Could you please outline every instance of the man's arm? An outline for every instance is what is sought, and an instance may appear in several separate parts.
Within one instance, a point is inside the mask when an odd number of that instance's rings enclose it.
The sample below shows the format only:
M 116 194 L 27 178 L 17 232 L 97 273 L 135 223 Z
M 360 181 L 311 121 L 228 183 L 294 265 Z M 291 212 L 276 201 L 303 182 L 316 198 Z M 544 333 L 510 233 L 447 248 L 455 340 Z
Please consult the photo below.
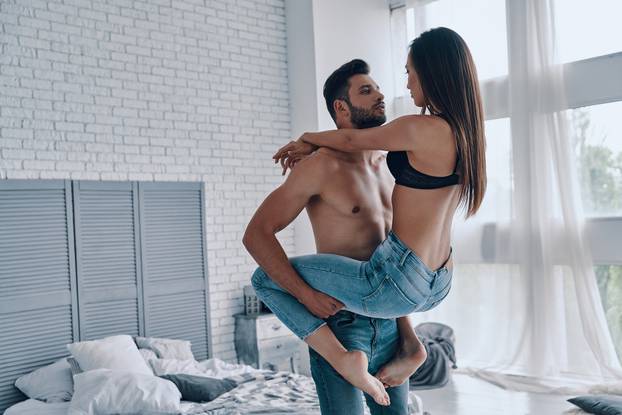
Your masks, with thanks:
M 285 252 L 277 239 L 276 234 L 290 224 L 299 214 L 312 196 L 320 194 L 321 186 L 327 171 L 319 155 L 313 155 L 298 163 L 284 183 L 270 194 L 260 206 L 247 226 L 243 239 L 244 246 L 262 269 L 281 287 L 290 293 L 302 303 L 315 315 L 321 318 L 326 318 L 343 308 L 343 304 L 331 297 L 312 288 L 300 277 L 290 263 Z

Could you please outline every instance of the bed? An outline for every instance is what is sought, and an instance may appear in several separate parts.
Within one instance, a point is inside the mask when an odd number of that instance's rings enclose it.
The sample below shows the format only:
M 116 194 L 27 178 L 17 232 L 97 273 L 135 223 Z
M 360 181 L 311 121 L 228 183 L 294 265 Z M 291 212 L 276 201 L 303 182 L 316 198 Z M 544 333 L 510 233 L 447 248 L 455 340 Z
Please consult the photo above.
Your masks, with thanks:
M 314 383 L 310 377 L 294 373 L 259 370 L 246 365 L 228 363 L 218 359 L 195 360 L 181 352 L 181 348 L 170 348 L 149 354 L 141 353 L 142 360 L 147 361 L 152 373 L 147 376 L 158 378 L 182 374 L 213 379 L 222 379 L 236 384 L 232 389 L 209 402 L 201 403 L 181 400 L 178 411 L 173 413 L 189 415 L 284 414 L 319 415 L 320 409 Z M 37 395 L 33 387 L 26 389 L 23 380 L 18 382 L 31 398 L 13 405 L 7 409 L 4 415 L 53 415 L 68 414 L 70 407 L 75 407 L 70 400 L 46 403 L 31 396 L 45 397 L 43 391 Z M 59 378 L 60 371 L 69 370 L 61 360 L 26 376 L 29 383 L 47 383 L 48 387 L 54 377 Z M 95 371 L 83 371 L 72 366 L 76 362 L 70 363 L 74 385 L 69 384 L 55 389 L 72 389 L 73 396 L 69 398 L 57 391 L 48 390 L 46 395 L 75 400 L 85 399 L 77 396 L 80 392 L 76 378 Z M 421 400 L 412 393 L 409 399 L 411 414 L 422 415 Z M 88 359 L 97 360 L 90 356 L 83 356 L 84 351 L 70 348 L 73 356 L 79 358 L 83 365 L 89 365 Z M 85 343 L 95 343 L 100 348 L 91 348 L 98 354 L 103 355 L 101 343 L 107 339 Z M 186 345 L 189 351 L 189 342 L 170 339 L 154 339 L 163 342 L 177 342 Z M 109 400 L 123 402 L 125 398 L 110 395 Z M 108 347 L 121 349 L 118 342 Z M 135 350 L 152 352 L 152 349 L 137 349 Z M 150 413 L 141 409 L 140 414 Z M 173 357 L 185 357 L 180 360 Z M 107 362 L 108 366 L 115 363 Z
M 242 383 L 233 390 L 208 403 L 181 402 L 181 414 L 206 415 L 215 415 L 289 413 L 316 415 L 320 413 L 315 387 L 311 379 L 305 376 L 284 372 L 256 372 L 251 375 L 247 375 Z M 4 415 L 67 415 L 71 402 L 46 403 L 35 399 L 29 399 L 9 407 Z M 202 363 L 213 363 L 211 362 L 198 362 Z
M 181 401 L 181 414 L 197 415 L 284 414 L 319 415 L 320 411 L 314 383 L 310 377 L 284 372 L 263 372 L 252 376 L 233 390 L 208 403 L 200 403 Z M 47 403 L 34 399 L 27 399 L 8 408 L 3 415 L 67 415 L 71 401 L 53 403 Z M 409 400 L 410 414 L 421 415 L 421 401 L 411 393 Z M 213 363 L 207 361 L 199 363 Z

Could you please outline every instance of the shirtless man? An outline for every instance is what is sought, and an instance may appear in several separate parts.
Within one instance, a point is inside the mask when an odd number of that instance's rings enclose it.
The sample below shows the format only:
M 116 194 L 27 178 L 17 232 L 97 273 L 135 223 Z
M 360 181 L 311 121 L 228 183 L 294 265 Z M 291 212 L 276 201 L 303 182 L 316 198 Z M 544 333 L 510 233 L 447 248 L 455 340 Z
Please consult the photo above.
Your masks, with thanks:
M 407 414 L 408 379 L 426 359 L 425 349 L 416 336 L 408 318 L 392 319 L 378 319 L 357 315 L 345 310 L 339 311 L 344 306 L 339 301 L 308 286 L 291 265 L 275 234 L 287 226 L 306 208 L 313 228 L 317 252 L 337 254 L 360 260 L 367 260 L 389 232 L 392 218 L 391 199 L 393 180 L 387 168 L 384 155 L 377 151 L 363 151 L 356 153 L 343 153 L 322 147 L 313 154 L 297 163 L 283 184 L 269 195 L 258 209 L 247 227 L 243 241 L 248 251 L 261 267 L 256 272 L 266 272 L 276 282 L 292 294 L 314 315 L 325 319 L 337 337 L 348 350 L 361 350 L 367 354 L 369 362 L 368 370 L 387 388 L 391 404 L 387 407 L 380 406 L 366 393 L 365 397 L 372 414 Z M 327 107 L 338 128 L 367 128 L 382 125 L 386 120 L 384 109 L 383 95 L 369 74 L 369 66 L 363 60 L 353 60 L 340 67 L 325 82 L 324 91 Z M 362 392 L 344 379 L 318 354 L 310 348 L 311 370 L 317 389 L 323 415 L 346 414 L 358 415 L 363 413 Z

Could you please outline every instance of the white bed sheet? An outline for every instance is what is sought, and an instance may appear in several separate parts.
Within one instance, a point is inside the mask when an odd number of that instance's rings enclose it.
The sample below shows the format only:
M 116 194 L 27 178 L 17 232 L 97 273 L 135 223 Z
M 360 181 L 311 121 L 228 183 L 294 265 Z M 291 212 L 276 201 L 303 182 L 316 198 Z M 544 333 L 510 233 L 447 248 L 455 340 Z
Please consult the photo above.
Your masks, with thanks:
M 70 403 L 71 402 L 47 403 L 34 399 L 29 399 L 18 403 L 8 408 L 4 413 L 4 415 L 67 415 Z

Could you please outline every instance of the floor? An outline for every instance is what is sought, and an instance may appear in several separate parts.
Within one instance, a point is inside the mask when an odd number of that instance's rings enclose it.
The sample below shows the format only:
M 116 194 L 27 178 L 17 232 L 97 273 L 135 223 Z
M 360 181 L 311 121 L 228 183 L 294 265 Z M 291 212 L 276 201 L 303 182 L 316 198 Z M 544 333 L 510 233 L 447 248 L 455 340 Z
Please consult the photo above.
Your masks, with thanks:
M 566 410 L 576 408 L 565 400 L 570 396 L 508 391 L 484 381 L 464 374 L 453 374 L 452 380 L 444 388 L 431 390 L 419 390 L 414 392 L 423 400 L 423 410 L 431 415 L 560 415 Z

